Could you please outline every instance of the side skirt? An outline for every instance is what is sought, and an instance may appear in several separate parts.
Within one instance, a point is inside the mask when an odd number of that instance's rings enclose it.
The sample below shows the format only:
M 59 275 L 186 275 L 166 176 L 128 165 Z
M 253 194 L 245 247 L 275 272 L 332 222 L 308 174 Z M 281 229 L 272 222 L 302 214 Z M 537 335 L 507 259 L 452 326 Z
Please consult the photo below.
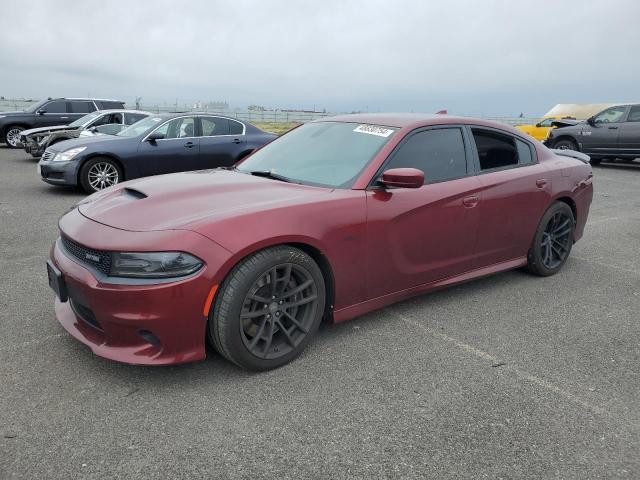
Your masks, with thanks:
M 333 319 L 334 323 L 340 323 L 364 314 L 421 294 L 426 292 L 469 281 L 481 277 L 504 271 L 521 267 L 527 264 L 527 257 L 521 257 L 516 259 L 511 260 L 470 271 L 469 272 L 413 287 L 362 302 L 333 312 Z

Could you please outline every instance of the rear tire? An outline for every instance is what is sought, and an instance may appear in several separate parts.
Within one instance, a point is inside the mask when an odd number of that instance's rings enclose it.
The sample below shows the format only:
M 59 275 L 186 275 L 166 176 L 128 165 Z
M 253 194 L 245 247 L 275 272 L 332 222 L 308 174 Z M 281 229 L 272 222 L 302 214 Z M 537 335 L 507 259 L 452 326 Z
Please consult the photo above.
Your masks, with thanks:
M 4 137 L 4 141 L 8 148 L 21 148 L 22 144 L 20 141 L 20 133 L 26 129 L 20 126 L 15 125 L 11 125 L 6 128 Z
M 221 285 L 209 314 L 207 333 L 209 341 L 220 354 L 230 361 L 245 369 L 261 371 L 277 368 L 296 358 L 304 349 L 316 332 L 323 317 L 325 302 L 325 283 L 321 270 L 311 257 L 297 248 L 284 245 L 259 251 L 240 262 L 228 275 Z
M 575 227 L 575 219 L 571 209 L 565 202 L 554 202 L 542 216 L 531 247 L 528 254 L 528 270 L 532 273 L 539 276 L 548 276 L 553 275 L 561 269 L 569 256 L 573 243 L 573 238 Z
M 103 157 L 97 157 L 89 160 L 84 163 L 80 170 L 79 177 L 80 184 L 83 190 L 88 193 L 93 193 L 117 184 L 124 180 L 122 169 L 116 162 L 109 158 Z
M 577 151 L 579 150 L 577 144 L 573 140 L 569 139 L 561 139 L 555 143 L 553 148 L 562 150 L 563 149 L 567 149 Z

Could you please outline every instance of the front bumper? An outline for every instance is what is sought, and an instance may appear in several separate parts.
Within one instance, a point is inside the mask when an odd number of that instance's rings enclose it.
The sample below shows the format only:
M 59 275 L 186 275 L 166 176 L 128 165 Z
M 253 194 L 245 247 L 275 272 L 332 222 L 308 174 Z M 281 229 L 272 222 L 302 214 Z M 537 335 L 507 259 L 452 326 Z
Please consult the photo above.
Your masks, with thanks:
M 58 321 L 72 336 L 89 347 L 98 356 L 130 364 L 149 365 L 175 364 L 205 359 L 205 342 L 207 318 L 203 309 L 212 286 L 217 284 L 215 265 L 223 264 L 230 254 L 212 241 L 191 231 L 131 232 L 111 228 L 84 218 L 76 209 L 64 216 L 60 223 L 62 233 L 77 242 L 97 249 L 110 250 L 140 250 L 154 251 L 171 249 L 167 245 L 191 252 L 205 261 L 205 266 L 192 276 L 167 283 L 131 283 L 124 279 L 112 279 L 116 284 L 92 271 L 91 267 L 83 264 L 66 250 L 59 238 L 51 249 L 51 261 L 62 274 L 69 300 L 62 303 L 56 296 L 55 311 Z
M 78 170 L 80 162 L 74 159 L 74 160 L 66 162 L 54 162 L 41 159 L 38 164 L 38 171 L 43 181 L 53 185 L 62 185 L 77 186 L 78 182 Z

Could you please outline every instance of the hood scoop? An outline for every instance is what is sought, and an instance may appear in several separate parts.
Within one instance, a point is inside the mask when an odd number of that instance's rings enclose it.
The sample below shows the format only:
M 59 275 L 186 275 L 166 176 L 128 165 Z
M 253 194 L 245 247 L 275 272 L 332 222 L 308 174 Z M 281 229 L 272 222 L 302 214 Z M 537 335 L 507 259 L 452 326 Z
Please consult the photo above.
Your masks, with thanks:
M 140 191 L 130 187 L 126 187 L 122 189 L 122 195 L 130 198 L 136 200 L 147 198 L 148 196 L 144 193 Z

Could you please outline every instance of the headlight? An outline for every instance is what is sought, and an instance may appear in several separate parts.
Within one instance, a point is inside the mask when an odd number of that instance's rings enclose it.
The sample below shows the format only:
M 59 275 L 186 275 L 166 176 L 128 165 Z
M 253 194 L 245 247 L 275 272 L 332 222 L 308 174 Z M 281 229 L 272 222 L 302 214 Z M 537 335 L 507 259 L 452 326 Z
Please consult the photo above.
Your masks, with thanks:
M 52 161 L 70 161 L 80 153 L 88 147 L 76 147 L 56 154 Z
M 203 264 L 201 260 L 189 254 L 182 252 L 151 252 L 147 253 L 137 252 L 130 252 L 128 253 L 120 252 L 113 254 L 110 275 L 118 277 L 145 278 L 162 278 L 186 276 L 195 272 L 201 268 Z

